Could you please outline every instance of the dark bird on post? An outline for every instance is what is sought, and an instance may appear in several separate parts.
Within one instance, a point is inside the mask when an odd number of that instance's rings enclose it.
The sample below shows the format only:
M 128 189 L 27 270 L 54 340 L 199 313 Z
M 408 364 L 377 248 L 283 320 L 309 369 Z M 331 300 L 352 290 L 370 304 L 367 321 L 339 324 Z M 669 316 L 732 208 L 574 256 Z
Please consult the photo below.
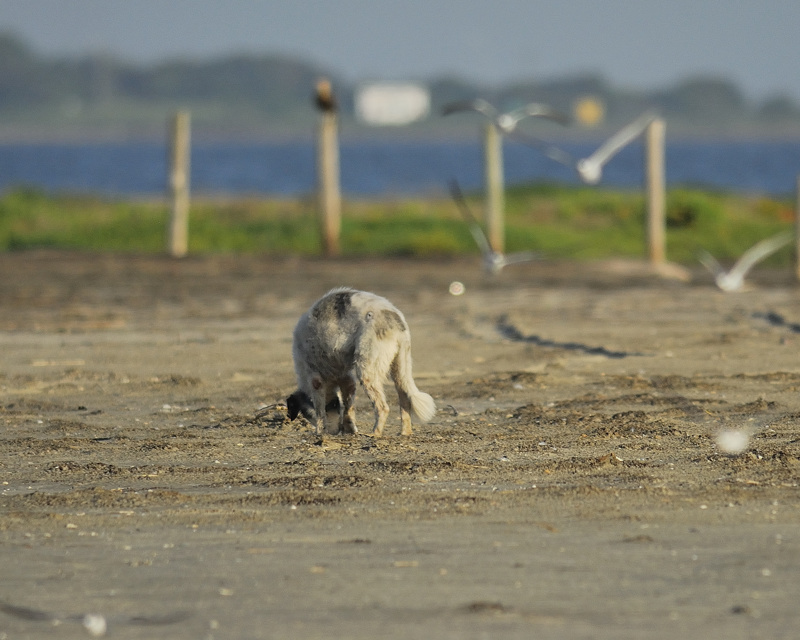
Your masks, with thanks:
M 338 106 L 332 90 L 331 82 L 325 78 L 321 78 L 316 82 L 315 101 L 316 106 L 324 113 L 333 112 L 337 110 Z

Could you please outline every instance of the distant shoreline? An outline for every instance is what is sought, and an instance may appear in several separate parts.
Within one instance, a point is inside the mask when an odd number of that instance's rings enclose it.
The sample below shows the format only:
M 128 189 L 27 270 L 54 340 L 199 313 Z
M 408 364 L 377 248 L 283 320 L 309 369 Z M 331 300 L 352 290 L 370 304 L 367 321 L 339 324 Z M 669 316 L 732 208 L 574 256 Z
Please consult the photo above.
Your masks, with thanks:
M 0 127 L 0 145 L 66 145 L 119 144 L 163 144 L 168 136 L 166 123 L 160 132 L 158 128 L 130 131 L 122 128 L 65 130 L 45 127 L 31 127 L 22 130 L 14 126 Z M 340 131 L 340 143 L 382 142 L 397 143 L 464 143 L 473 142 L 481 133 L 476 126 L 472 130 L 442 132 L 414 129 L 407 130 L 370 128 L 345 124 Z M 684 127 L 671 127 L 667 125 L 667 143 L 707 142 L 712 143 L 735 142 L 800 142 L 800 128 L 792 126 L 782 130 L 766 130 L 746 127 L 739 131 L 716 131 Z M 316 126 L 312 124 L 306 133 L 300 130 L 281 132 L 271 130 L 223 131 L 192 129 L 192 142 L 203 144 L 314 144 Z M 614 130 L 609 128 L 598 130 L 549 134 L 542 137 L 552 142 L 575 143 L 590 143 L 603 140 Z

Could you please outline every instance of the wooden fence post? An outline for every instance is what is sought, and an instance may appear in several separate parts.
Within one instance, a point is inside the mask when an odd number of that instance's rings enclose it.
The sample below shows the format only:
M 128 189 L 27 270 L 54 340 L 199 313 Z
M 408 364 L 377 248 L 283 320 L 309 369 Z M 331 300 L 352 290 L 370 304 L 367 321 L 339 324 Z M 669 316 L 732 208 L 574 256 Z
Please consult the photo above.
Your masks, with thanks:
M 800 281 L 800 176 L 798 174 L 796 184 L 795 223 L 795 275 L 797 280 Z
M 168 230 L 168 253 L 174 257 L 184 257 L 188 251 L 188 230 L 190 197 L 189 192 L 190 164 L 190 113 L 186 111 L 178 111 L 173 118 L 170 129 L 169 178 L 169 185 L 171 205 L 171 212 Z
M 646 231 L 649 261 L 653 264 L 663 264 L 666 258 L 665 207 L 665 122 L 659 118 L 652 121 L 646 129 L 646 148 L 645 152 L 646 172 L 646 196 L 647 216 Z
M 503 254 L 505 245 L 504 208 L 503 142 L 501 134 L 493 123 L 486 125 L 484 147 L 484 158 L 486 201 L 486 208 L 485 215 L 487 230 L 487 239 L 493 251 Z
M 321 114 L 318 147 L 318 172 L 320 211 L 320 223 L 324 254 L 330 257 L 340 255 L 341 205 L 339 166 L 338 131 L 337 114 L 333 110 Z

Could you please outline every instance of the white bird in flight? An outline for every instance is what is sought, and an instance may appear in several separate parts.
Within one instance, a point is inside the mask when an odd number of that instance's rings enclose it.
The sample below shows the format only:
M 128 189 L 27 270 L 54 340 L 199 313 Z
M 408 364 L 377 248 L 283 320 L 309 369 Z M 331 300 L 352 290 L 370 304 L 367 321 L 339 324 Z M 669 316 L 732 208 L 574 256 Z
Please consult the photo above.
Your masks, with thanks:
M 621 129 L 602 144 L 596 151 L 586 158 L 577 159 L 567 152 L 549 143 L 518 132 L 514 132 L 513 138 L 541 150 L 552 159 L 576 170 L 581 180 L 587 184 L 594 185 L 600 182 L 604 165 L 623 148 L 643 133 L 646 128 L 656 117 L 655 112 L 647 112 Z
M 785 231 L 774 236 L 760 241 L 745 252 L 729 271 L 725 271 L 720 264 L 708 251 L 702 250 L 699 256 L 700 262 L 713 274 L 716 285 L 722 290 L 728 292 L 740 290 L 744 284 L 744 279 L 748 271 L 757 263 L 791 242 L 795 233 L 791 231 Z
M 485 99 L 475 99 L 475 100 L 455 102 L 447 105 L 441 110 L 444 116 L 454 113 L 466 111 L 474 111 L 483 115 L 491 121 L 502 134 L 510 134 L 517 128 L 517 124 L 526 117 L 542 117 L 556 121 L 562 124 L 568 123 L 569 119 L 563 114 L 543 104 L 533 102 L 508 112 L 502 113 Z
M 468 207 L 458 184 L 454 179 L 450 184 L 450 189 L 452 197 L 469 226 L 470 231 L 482 254 L 484 269 L 489 275 L 497 275 L 505 266 L 538 259 L 538 254 L 531 252 L 519 252 L 507 255 L 493 250 L 490 245 L 480 225 Z

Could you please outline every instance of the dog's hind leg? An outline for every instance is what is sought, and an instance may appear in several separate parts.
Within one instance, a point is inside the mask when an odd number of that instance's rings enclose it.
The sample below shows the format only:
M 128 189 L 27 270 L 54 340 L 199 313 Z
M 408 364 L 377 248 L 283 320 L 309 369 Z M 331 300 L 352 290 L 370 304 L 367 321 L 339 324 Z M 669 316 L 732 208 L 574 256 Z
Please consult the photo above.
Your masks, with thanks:
M 409 396 L 401 387 L 396 384 L 395 386 L 398 394 L 401 416 L 401 435 L 407 436 L 412 434 L 411 414 L 412 410 L 412 404 Z
M 428 422 L 434 415 L 436 410 L 434 401 L 430 395 L 419 390 L 414 382 L 411 371 L 412 367 L 409 343 L 406 341 L 400 348 L 391 365 L 390 374 L 395 384 L 398 394 L 401 411 L 402 429 L 402 435 L 411 435 L 411 423 L 409 414 L 413 415 L 421 422 Z
M 401 415 L 401 435 L 407 436 L 412 434 L 411 414 L 413 411 L 413 407 L 411 397 L 403 385 L 403 374 L 401 368 L 401 358 L 403 355 L 402 349 L 395 358 L 391 365 L 390 371 L 390 375 L 394 383 L 398 396 Z
M 356 379 L 351 374 L 340 381 L 340 387 L 342 399 L 342 408 L 340 420 L 340 432 L 347 434 L 355 434 L 357 431 L 355 420 L 354 400 L 357 387 Z
M 413 404 L 411 402 L 411 397 L 406 389 L 405 374 L 403 367 L 403 359 L 409 351 L 401 348 L 395 357 L 389 370 L 389 374 L 394 382 L 394 388 L 397 389 L 397 398 L 400 403 L 400 422 L 401 426 L 400 435 L 407 436 L 411 436 L 411 415 L 414 410 Z
M 382 382 L 379 380 L 375 381 L 369 378 L 361 377 L 361 382 L 369 399 L 372 403 L 375 411 L 375 424 L 372 432 L 374 436 L 381 436 L 387 419 L 389 414 L 389 408 L 384 394 Z

